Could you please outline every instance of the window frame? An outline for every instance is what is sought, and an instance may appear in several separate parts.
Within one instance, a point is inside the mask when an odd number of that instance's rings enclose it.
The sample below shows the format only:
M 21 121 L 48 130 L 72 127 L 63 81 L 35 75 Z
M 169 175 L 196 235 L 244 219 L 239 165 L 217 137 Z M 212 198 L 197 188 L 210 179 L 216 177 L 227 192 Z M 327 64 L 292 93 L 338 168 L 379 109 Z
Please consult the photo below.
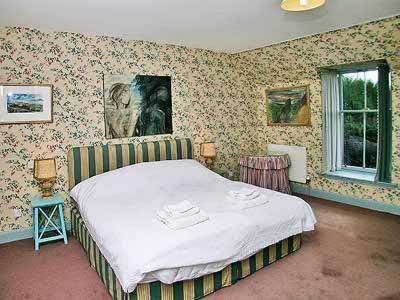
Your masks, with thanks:
M 376 164 L 375 168 L 367 168 L 366 165 L 366 121 L 367 113 L 376 113 L 378 119 L 379 113 L 379 103 L 376 109 L 369 109 L 367 106 L 367 95 L 366 86 L 367 86 L 365 73 L 369 71 L 378 71 L 378 67 L 366 67 L 364 68 L 360 68 L 348 69 L 344 71 L 338 71 L 338 82 L 339 88 L 340 106 L 339 115 L 341 127 L 341 141 L 342 165 L 342 169 L 344 170 L 376 174 L 378 165 L 378 141 L 377 144 L 377 153 Z M 361 167 L 357 166 L 345 165 L 344 162 L 344 117 L 345 113 L 361 113 L 363 116 L 363 158 L 362 156 L 363 166 Z M 345 110 L 344 107 L 343 86 L 342 82 L 343 78 L 343 75 L 351 73 L 359 73 L 362 72 L 364 77 L 364 108 L 357 110 Z M 379 137 L 379 126 L 377 123 L 378 135 Z M 377 85 L 379 85 L 379 76 Z

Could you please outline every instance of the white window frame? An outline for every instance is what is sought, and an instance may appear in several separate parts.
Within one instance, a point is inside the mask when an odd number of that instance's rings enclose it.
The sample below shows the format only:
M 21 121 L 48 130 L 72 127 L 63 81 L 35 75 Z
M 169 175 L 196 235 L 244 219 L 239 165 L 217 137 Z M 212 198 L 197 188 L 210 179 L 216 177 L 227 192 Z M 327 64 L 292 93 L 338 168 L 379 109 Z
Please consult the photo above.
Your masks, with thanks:
M 342 169 L 345 170 L 363 172 L 371 173 L 375 174 L 377 170 L 376 168 L 367 168 L 365 158 L 366 160 L 366 119 L 367 113 L 374 112 L 378 114 L 378 109 L 371 109 L 367 108 L 366 78 L 365 73 L 369 71 L 376 71 L 376 68 L 364 68 L 366 69 L 361 69 L 347 70 L 342 72 L 338 72 L 338 76 L 340 95 L 340 122 L 342 130 L 341 144 L 342 160 Z M 344 113 L 363 113 L 363 166 L 361 167 L 357 166 L 345 165 L 344 162 Z M 362 71 L 364 74 L 364 109 L 358 110 L 344 110 L 343 87 L 342 81 L 343 75 L 351 73 L 357 73 Z

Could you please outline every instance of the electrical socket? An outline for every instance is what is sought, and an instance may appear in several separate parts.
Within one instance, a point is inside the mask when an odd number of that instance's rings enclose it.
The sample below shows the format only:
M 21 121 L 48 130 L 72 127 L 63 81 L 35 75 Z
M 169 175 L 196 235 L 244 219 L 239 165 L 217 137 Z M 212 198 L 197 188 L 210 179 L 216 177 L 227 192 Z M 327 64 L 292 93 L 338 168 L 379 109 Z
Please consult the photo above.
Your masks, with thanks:
M 234 174 L 233 171 L 229 171 L 228 173 L 228 177 L 232 178 Z

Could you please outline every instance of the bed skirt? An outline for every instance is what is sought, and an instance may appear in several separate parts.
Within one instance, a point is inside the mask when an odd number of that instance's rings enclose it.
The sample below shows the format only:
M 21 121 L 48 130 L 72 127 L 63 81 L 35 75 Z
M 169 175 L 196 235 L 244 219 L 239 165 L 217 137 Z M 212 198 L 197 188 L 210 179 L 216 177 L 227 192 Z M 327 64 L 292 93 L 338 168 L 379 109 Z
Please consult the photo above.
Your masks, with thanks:
M 159 281 L 148 283 L 138 284 L 137 288 L 131 293 L 125 293 L 122 288 L 114 272 L 90 235 L 77 208 L 71 209 L 71 225 L 72 233 L 82 245 L 88 257 L 91 267 L 95 269 L 110 294 L 114 300 L 190 300 L 199 299 L 220 289 L 234 284 L 239 280 L 276 261 L 301 248 L 301 234 L 295 235 L 263 249 L 245 260 L 233 263 L 226 267 L 221 271 L 190 280 L 182 281 L 171 284 L 164 284 Z

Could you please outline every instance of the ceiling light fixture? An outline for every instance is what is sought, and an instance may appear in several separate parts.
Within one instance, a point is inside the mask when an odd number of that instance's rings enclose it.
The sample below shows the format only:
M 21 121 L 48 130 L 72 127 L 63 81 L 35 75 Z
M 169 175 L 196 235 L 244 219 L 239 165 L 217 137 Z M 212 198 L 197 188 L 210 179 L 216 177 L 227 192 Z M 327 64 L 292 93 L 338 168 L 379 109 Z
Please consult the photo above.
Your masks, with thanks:
M 281 4 L 281 8 L 284 10 L 291 11 L 299 12 L 297 11 L 304 11 L 314 9 L 321 6 L 325 4 L 326 0 L 283 0 Z

